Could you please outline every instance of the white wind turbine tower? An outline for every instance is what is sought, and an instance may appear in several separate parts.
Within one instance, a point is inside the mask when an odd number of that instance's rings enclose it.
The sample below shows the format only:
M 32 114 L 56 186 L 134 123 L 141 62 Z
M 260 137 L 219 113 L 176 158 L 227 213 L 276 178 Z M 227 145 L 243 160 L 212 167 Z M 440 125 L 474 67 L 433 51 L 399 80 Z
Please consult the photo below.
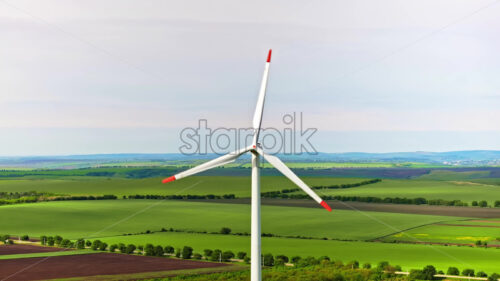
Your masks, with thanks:
M 261 206 L 260 181 L 260 158 L 261 156 L 284 175 L 303 190 L 318 203 L 322 205 L 326 210 L 331 211 L 330 206 L 324 201 L 296 175 L 277 157 L 264 153 L 258 141 L 261 128 L 266 89 L 268 80 L 271 57 L 272 50 L 269 50 L 268 56 L 261 85 L 256 108 L 253 120 L 253 127 L 254 131 L 253 142 L 251 146 L 236 151 L 217 158 L 185 171 L 165 179 L 161 182 L 166 183 L 183 178 L 220 166 L 233 162 L 242 155 L 248 152 L 252 153 L 252 172 L 251 225 L 251 281 L 261 281 L 261 217 L 260 210 Z

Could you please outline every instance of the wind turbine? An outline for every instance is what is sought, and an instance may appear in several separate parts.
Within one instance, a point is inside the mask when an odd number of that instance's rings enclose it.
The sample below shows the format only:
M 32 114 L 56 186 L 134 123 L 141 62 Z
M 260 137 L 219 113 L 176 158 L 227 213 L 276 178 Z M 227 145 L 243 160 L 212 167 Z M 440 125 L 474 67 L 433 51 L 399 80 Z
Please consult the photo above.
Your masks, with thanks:
M 251 224 L 251 281 L 261 281 L 261 215 L 260 211 L 261 207 L 260 180 L 260 158 L 261 156 L 284 175 L 303 190 L 318 203 L 331 213 L 331 207 L 323 200 L 282 162 L 280 159 L 272 155 L 265 154 L 259 143 L 259 135 L 261 128 L 266 89 L 268 81 L 272 50 L 269 51 L 259 94 L 253 120 L 253 126 L 254 132 L 252 145 L 217 158 L 163 180 L 162 183 L 166 183 L 181 179 L 207 170 L 233 162 L 242 155 L 248 152 L 252 154 L 252 171 Z

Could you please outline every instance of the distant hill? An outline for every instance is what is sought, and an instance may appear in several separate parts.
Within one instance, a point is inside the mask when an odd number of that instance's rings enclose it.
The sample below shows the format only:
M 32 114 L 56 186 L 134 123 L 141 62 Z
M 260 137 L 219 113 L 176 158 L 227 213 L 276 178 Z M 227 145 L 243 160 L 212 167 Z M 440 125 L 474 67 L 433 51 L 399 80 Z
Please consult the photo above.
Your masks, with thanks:
M 373 162 L 406 163 L 411 162 L 457 166 L 500 165 L 500 151 L 484 150 L 469 151 L 433 152 L 409 152 L 375 153 L 352 152 L 344 153 L 319 153 L 315 155 L 308 154 L 296 155 L 290 155 L 284 154 L 280 155 L 285 161 L 294 162 L 349 162 L 368 163 Z M 98 165 L 108 165 L 128 163 L 138 165 L 154 165 L 155 163 L 172 164 L 187 164 L 214 158 L 216 154 L 196 155 L 185 155 L 177 153 L 170 153 L 168 154 L 106 154 L 84 155 L 48 156 L 0 157 L 0 167 L 10 167 L 14 168 L 19 167 L 42 168 L 73 168 L 86 167 Z M 246 155 L 242 160 L 248 160 L 250 156 Z

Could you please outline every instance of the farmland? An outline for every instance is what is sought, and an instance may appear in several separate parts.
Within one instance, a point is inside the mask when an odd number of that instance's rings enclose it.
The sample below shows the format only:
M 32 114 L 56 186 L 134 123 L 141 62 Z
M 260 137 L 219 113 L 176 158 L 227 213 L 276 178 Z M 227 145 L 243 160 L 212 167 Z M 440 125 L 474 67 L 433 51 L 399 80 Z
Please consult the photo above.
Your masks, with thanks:
M 375 264 L 385 259 L 392 264 L 402 265 L 403 269 L 420 268 L 428 264 L 432 264 L 444 270 L 449 266 L 453 265 L 461 268 L 470 267 L 490 272 L 499 270 L 497 262 L 500 257 L 500 250 L 491 249 L 485 250 L 466 247 L 454 247 L 384 243 L 370 242 L 332 241 L 262 237 L 262 249 L 263 253 L 283 254 L 291 257 L 296 255 L 304 257 L 309 256 L 317 257 L 326 255 L 335 260 L 341 260 L 345 262 L 357 260 L 363 263 L 367 262 Z M 109 243 L 135 243 L 140 246 L 155 240 L 157 244 L 179 247 L 189 245 L 194 248 L 195 252 L 202 252 L 205 248 L 249 252 L 250 244 L 249 237 L 229 235 L 196 234 L 176 233 L 168 232 L 142 235 L 112 237 L 100 239 Z
M 0 228 L 4 232 L 13 235 L 22 235 L 28 233 L 33 236 L 50 235 L 59 235 L 73 239 L 84 237 L 96 237 L 143 232 L 147 230 L 158 230 L 164 227 L 185 230 L 216 232 L 223 227 L 229 227 L 235 232 L 250 232 L 250 205 L 205 203 L 180 201 L 123 200 L 101 201 L 69 201 L 3 206 L 0 215 Z M 262 206 L 262 232 L 280 235 L 295 236 L 299 235 L 310 237 L 355 240 L 368 240 L 398 231 L 421 225 L 451 220 L 450 217 L 376 212 L 361 212 L 342 210 L 337 210 L 333 213 L 325 212 L 321 207 L 313 208 Z
M 500 198 L 500 188 L 496 185 L 468 184 L 464 182 L 434 180 L 436 181 L 415 179 L 411 180 L 385 179 L 383 181 L 375 184 L 348 189 L 338 189 L 322 190 L 321 193 L 327 195 L 356 196 L 371 196 L 384 198 L 387 197 L 396 197 L 417 198 L 454 200 L 457 199 L 466 202 L 470 204 L 474 200 L 479 201 L 484 200 L 491 204 Z
M 206 268 L 214 269 L 228 267 L 228 264 L 185 260 L 178 260 L 155 257 L 145 257 L 106 253 L 91 253 L 93 254 L 79 255 L 55 256 L 47 259 L 39 258 L 35 258 L 13 259 L 5 260 L 0 263 L 0 278 L 12 280 L 28 280 L 49 279 L 103 275 L 130 274 L 148 272 L 146 273 L 163 271 L 165 275 L 169 274 L 168 271 L 185 270 L 196 270 Z
M 469 220 L 465 221 L 461 220 L 459 221 L 452 221 L 444 223 L 438 223 L 415 228 L 410 230 L 394 234 L 384 238 L 387 241 L 412 241 L 416 240 L 428 242 L 456 244 L 473 244 L 479 241 L 489 243 L 487 244 L 498 246 L 500 243 L 500 222 L 497 220 Z
M 179 248 L 190 246 L 199 253 L 206 249 L 216 249 L 249 252 L 250 212 L 249 200 L 250 188 L 249 169 L 238 167 L 218 169 L 213 172 L 162 185 L 160 176 L 174 174 L 181 166 L 162 167 L 114 167 L 68 170 L 21 170 L 0 172 L 0 192 L 36 191 L 54 195 L 88 196 L 117 195 L 117 200 L 54 201 L 0 206 L 0 232 L 18 236 L 28 234 L 32 237 L 47 235 L 58 235 L 74 240 L 79 238 L 98 239 L 109 244 L 123 243 L 139 245 L 152 244 Z M 478 240 L 486 241 L 491 245 L 500 244 L 496 239 L 500 236 L 498 225 L 497 210 L 492 208 L 386 204 L 371 204 L 359 202 L 332 202 L 335 210 L 328 214 L 312 200 L 264 198 L 262 212 L 263 252 L 291 256 L 326 256 L 346 262 L 353 260 L 375 264 L 383 260 L 400 265 L 406 270 L 431 264 L 444 271 L 450 266 L 480 270 L 488 272 L 500 271 L 495 261 L 500 259 L 500 250 L 463 246 L 421 245 L 417 243 L 473 244 Z M 458 200 L 466 202 L 485 200 L 491 205 L 500 198 L 500 189 L 488 171 L 473 171 L 429 170 L 385 167 L 333 168 L 334 176 L 329 176 L 331 171 L 313 163 L 309 166 L 296 163 L 296 168 L 310 186 L 327 186 L 358 183 L 382 176 L 381 182 L 347 188 L 317 189 L 320 195 L 395 197 Z M 180 200 L 122 199 L 122 196 L 137 195 L 217 195 L 234 194 L 236 199 L 214 200 Z M 279 191 L 297 187 L 271 169 L 263 169 L 262 192 Z M 51 258 L 96 253 L 87 249 L 45 253 L 29 253 L 1 256 L 2 261 L 28 260 L 51 256 Z M 133 278 L 160 277 L 164 274 L 204 272 L 204 268 L 185 271 L 168 271 L 154 275 L 145 272 Z M 230 227 L 232 235 L 217 234 L 222 227 Z M 291 194 L 304 194 L 300 191 Z
M 59 194 L 80 195 L 97 195 L 112 194 L 118 196 L 140 194 L 155 194 L 170 195 L 177 194 L 181 195 L 188 194 L 202 195 L 211 194 L 217 195 L 234 194 L 238 197 L 250 197 L 250 178 L 247 176 L 221 177 L 223 176 L 200 176 L 189 178 L 166 185 L 161 185 L 161 178 L 127 179 L 129 178 L 111 178 L 75 176 L 70 177 L 42 178 L 37 177 L 30 179 L 20 178 L 10 179 L 0 179 L 0 192 L 16 192 L 36 190 L 38 192 L 47 192 Z M 283 177 L 275 176 L 269 176 L 262 179 L 262 191 L 264 192 L 296 187 L 290 181 Z M 313 177 L 305 177 L 304 181 L 312 186 L 319 185 L 331 185 L 349 183 L 355 183 L 363 180 L 354 178 L 335 178 Z

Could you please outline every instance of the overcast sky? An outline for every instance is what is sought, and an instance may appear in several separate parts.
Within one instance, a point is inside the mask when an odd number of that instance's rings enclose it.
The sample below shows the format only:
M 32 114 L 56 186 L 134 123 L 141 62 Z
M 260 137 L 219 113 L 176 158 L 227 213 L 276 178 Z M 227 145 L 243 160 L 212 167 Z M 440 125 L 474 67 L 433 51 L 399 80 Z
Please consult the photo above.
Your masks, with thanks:
M 280 127 L 283 114 L 303 111 L 305 127 L 319 128 L 312 141 L 318 150 L 326 152 L 364 151 L 371 152 L 428 150 L 437 151 L 472 149 L 500 149 L 500 30 L 500 1 L 440 0 L 418 1 L 153 1 L 100 0 L 96 1 L 48 1 L 0 0 L 0 155 L 30 155 L 145 152 L 152 153 L 178 152 L 180 129 L 194 126 L 203 118 L 213 127 L 246 127 L 250 125 L 267 51 L 273 48 L 273 59 L 263 125 Z

